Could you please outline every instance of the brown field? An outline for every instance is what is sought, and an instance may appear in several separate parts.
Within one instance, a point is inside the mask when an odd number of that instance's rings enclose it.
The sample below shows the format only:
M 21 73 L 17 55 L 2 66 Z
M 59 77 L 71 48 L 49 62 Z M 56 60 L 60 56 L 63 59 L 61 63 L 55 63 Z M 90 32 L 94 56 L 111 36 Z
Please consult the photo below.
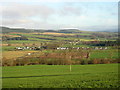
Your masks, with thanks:
M 38 32 L 31 32 L 33 33 L 29 33 L 29 36 L 31 34 L 37 34 L 50 35 L 54 35 L 58 36 L 67 35 L 76 35 L 74 34 L 69 34 L 61 33 L 49 32 L 40 33 Z M 11 34 L 28 34 L 28 33 L 24 33 L 12 32 L 8 33 Z M 14 36 L 15 35 L 13 35 L 13 36 Z M 17 36 L 18 35 L 16 35 L 16 36 Z
M 24 33 L 18 32 L 9 32 L 9 34 L 22 34 Z
M 40 34 L 50 35 L 54 35 L 58 36 L 65 35 L 73 35 L 75 34 L 70 34 L 58 33 L 48 32 L 44 32 L 46 33 L 42 33 Z
M 25 43 L 24 45 L 19 43 L 17 44 L 16 42 L 15 44 L 11 44 L 9 45 L 12 46 L 21 47 L 25 46 L 29 46 L 30 47 L 34 45 L 33 44 L 35 45 L 34 46 L 40 46 L 40 43 L 29 43 Z M 9 44 L 5 43 L 1 44 L 0 45 L 1 46 L 8 46 Z
M 19 57 L 21 57 L 27 55 L 29 53 L 34 53 L 39 51 L 5 51 L 3 52 L 2 53 L 2 57 L 6 59 L 13 59 L 13 60 Z
M 10 46 L 23 46 L 23 44 L 10 44 Z M 2 43 L 4 44 L 0 44 L 0 46 L 8 46 L 8 44 Z
M 18 35 L 14 35 L 2 34 L 2 36 L 12 37 L 10 38 L 15 37 L 22 37 Z
M 42 34 L 37 32 L 33 32 L 31 33 L 32 32 L 28 33 L 17 32 L 11 32 L 8 34 Z
M 2 35 L 3 34 L 0 34 L 0 38 Z

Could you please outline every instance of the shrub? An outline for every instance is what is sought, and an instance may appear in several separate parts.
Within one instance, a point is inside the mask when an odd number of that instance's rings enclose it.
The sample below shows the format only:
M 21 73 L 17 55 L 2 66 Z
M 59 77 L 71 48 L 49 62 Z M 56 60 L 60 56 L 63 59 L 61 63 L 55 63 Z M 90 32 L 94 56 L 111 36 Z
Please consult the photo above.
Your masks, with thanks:
M 89 59 L 88 62 L 88 64 L 93 64 L 93 60 L 91 59 Z
M 84 59 L 82 59 L 81 62 L 82 65 L 88 64 L 88 60 Z

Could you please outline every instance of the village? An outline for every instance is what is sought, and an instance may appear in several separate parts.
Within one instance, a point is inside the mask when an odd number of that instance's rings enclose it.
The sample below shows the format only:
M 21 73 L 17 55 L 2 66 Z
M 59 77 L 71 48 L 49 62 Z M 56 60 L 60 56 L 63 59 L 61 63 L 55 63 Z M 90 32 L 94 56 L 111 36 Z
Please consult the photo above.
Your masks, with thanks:
M 107 47 L 58 47 L 53 49 L 60 50 L 64 50 L 73 49 L 80 50 L 78 49 L 83 50 L 107 50 L 109 48 Z M 19 50 L 39 50 L 48 49 L 47 46 L 41 46 L 35 47 L 37 46 L 33 47 L 30 47 L 27 46 L 23 47 L 17 47 L 14 49 Z

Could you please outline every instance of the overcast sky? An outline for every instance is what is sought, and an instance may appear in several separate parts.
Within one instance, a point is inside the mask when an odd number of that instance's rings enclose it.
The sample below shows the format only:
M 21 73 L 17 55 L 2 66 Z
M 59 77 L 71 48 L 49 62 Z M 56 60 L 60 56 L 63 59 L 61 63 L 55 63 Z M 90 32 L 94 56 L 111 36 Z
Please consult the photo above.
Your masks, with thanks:
M 92 31 L 99 30 L 117 30 L 118 22 L 118 2 L 72 2 L 36 2 L 34 1 L 30 2 L 25 0 L 21 2 L 1 2 L 0 4 L 0 8 L 2 8 L 2 12 L 0 9 L 0 14 L 2 18 L 2 22 L 1 26 L 15 27 L 19 28 L 46 29 L 53 29 L 72 28 L 78 28 L 81 30 L 94 30 Z M 59 1 L 57 0 L 56 0 L 54 1 Z

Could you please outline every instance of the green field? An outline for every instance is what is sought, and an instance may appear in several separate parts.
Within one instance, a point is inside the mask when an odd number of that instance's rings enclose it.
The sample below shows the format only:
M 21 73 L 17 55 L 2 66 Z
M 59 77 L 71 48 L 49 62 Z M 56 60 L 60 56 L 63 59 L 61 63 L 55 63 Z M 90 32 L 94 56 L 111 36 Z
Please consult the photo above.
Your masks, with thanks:
M 21 66 L 17 66 L 3 67 L 3 80 L 3 88 L 117 88 L 119 87 L 118 80 L 118 64 L 92 64 L 88 65 L 72 65 L 72 70 L 70 73 L 69 69 L 69 65 L 37 65 Z
M 99 50 L 93 50 L 91 53 L 90 59 L 91 58 L 114 58 L 112 59 L 118 58 L 118 50 L 116 49 L 110 49 L 108 50 L 101 50 L 103 51 Z

